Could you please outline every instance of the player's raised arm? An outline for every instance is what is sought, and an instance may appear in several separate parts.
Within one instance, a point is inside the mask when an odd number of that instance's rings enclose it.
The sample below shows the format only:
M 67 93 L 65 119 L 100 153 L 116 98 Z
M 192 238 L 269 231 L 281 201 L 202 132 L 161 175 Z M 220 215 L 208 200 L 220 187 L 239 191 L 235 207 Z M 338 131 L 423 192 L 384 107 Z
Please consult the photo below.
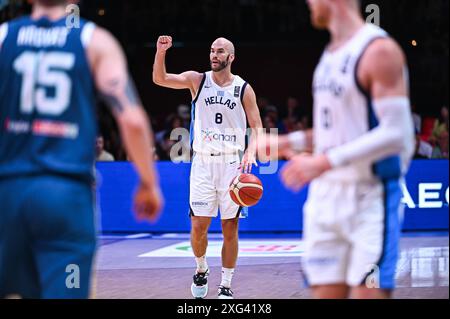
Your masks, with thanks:
M 134 208 L 138 218 L 154 221 L 158 216 L 162 203 L 158 181 L 153 165 L 153 141 L 151 135 L 150 124 L 148 119 L 127 69 L 126 59 L 120 45 L 111 34 L 100 28 L 96 28 L 87 51 L 98 90 L 101 97 L 111 110 L 117 121 L 126 150 L 136 166 L 141 181 L 141 185 L 135 197 Z
M 174 89 L 189 89 L 194 97 L 204 75 L 194 71 L 189 71 L 179 74 L 173 74 L 167 73 L 166 69 L 165 60 L 167 50 L 172 47 L 172 37 L 168 36 L 159 36 L 157 43 L 157 51 L 155 57 L 153 72 L 153 82 L 158 85 L 161 86 Z
M 358 139 L 329 151 L 327 155 L 330 163 L 333 167 L 345 165 L 352 162 L 361 160 L 373 162 L 395 154 L 401 153 L 411 157 L 414 151 L 414 133 L 408 91 L 408 74 L 404 55 L 400 47 L 391 39 L 379 39 L 370 46 L 361 61 L 358 75 L 362 85 L 366 87 L 372 97 L 372 102 L 379 124 L 376 128 L 363 135 Z

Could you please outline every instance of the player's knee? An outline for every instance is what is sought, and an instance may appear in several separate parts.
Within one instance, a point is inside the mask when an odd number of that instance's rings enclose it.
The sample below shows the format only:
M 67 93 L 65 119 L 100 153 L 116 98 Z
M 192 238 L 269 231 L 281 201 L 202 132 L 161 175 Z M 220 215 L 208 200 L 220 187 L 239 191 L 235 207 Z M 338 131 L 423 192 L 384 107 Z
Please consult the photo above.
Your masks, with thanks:
M 193 223 L 191 229 L 191 233 L 196 237 L 203 237 L 207 236 L 208 231 L 208 227 L 205 225 L 204 225 L 197 223 Z
M 236 222 L 232 221 L 228 222 L 224 222 L 222 225 L 222 229 L 224 241 L 233 241 L 238 239 L 238 226 Z
M 235 234 L 235 232 L 231 232 L 227 233 L 225 232 L 224 231 L 223 236 L 225 242 L 237 241 L 238 239 L 237 231 Z

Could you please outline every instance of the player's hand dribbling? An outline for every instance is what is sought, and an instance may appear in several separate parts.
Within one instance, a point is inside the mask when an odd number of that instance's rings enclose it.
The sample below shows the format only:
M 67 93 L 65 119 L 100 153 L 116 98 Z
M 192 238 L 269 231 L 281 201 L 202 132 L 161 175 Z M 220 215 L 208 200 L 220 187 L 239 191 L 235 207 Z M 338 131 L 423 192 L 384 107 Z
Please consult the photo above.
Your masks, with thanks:
M 170 36 L 161 36 L 158 38 L 157 45 L 157 50 L 160 52 L 164 52 L 171 48 L 173 43 L 172 41 L 172 37 Z
M 253 165 L 258 166 L 256 159 L 255 153 L 253 151 L 249 151 L 249 149 L 244 155 L 241 163 L 239 167 L 240 172 L 244 174 L 250 174 L 252 171 Z
M 160 215 L 161 210 L 163 205 L 163 200 L 159 186 L 157 185 L 148 186 L 142 183 L 141 183 L 135 194 L 134 201 L 134 211 L 136 215 L 137 220 L 142 221 L 156 222 Z

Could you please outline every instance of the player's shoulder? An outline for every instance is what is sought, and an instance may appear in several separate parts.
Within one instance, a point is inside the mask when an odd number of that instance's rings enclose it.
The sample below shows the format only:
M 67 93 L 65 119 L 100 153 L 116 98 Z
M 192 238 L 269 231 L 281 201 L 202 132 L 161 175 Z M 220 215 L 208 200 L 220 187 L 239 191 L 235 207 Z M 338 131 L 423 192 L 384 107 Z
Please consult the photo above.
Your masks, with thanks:
M 248 82 L 243 78 L 240 75 L 234 74 L 234 80 L 235 90 L 241 90 L 242 95 L 244 96 L 248 95 L 248 92 L 253 92 L 253 90 Z
M 202 80 L 207 77 L 208 73 L 209 72 L 200 72 L 192 70 L 191 70 L 183 72 L 185 75 L 191 78 L 198 79 Z
M 368 75 L 372 78 L 381 78 L 390 77 L 391 75 L 396 73 L 404 67 L 406 63 L 406 58 L 401 47 L 393 38 L 388 36 L 384 37 L 376 38 L 367 48 L 361 60 L 361 72 Z
M 25 15 L 5 22 L 1 25 L 7 25 L 11 27 L 15 27 L 20 26 L 27 24 L 31 22 L 31 17 L 27 15 Z
M 28 16 L 24 16 L 2 23 L 0 23 L 0 38 L 1 36 L 5 37 L 9 30 L 13 30 L 24 25 L 28 24 L 30 21 L 30 17 Z
M 240 75 L 234 74 L 235 80 L 236 82 L 243 83 L 247 83 L 247 81 L 242 77 Z
M 94 24 L 87 24 L 84 29 L 82 36 L 86 45 L 91 51 L 108 53 L 107 52 L 112 50 L 116 50 L 121 47 L 119 42 L 116 38 L 111 32 L 104 28 Z
M 399 75 L 403 73 L 406 62 L 406 58 L 399 44 L 393 39 L 389 37 L 384 37 L 375 40 L 368 47 L 362 58 L 360 69 L 360 74 L 362 79 L 366 79 L 367 82 L 378 81 L 376 82 L 391 83 L 398 78 Z
M 248 99 L 252 100 L 256 99 L 256 93 L 254 89 L 251 84 L 243 80 L 242 84 L 241 93 L 241 98 L 244 100 L 248 100 Z
M 374 66 L 379 64 L 383 64 L 396 63 L 404 61 L 404 54 L 402 49 L 398 43 L 391 37 L 387 36 L 375 40 L 370 44 L 365 53 L 365 58 L 371 62 L 370 64 Z
M 185 71 L 183 74 L 192 84 L 194 88 L 199 88 L 206 80 L 208 76 L 208 72 L 200 72 L 192 70 L 188 70 L 190 71 Z
M 0 48 L 6 39 L 8 35 L 19 29 L 21 27 L 26 25 L 30 23 L 30 21 L 31 21 L 29 16 L 24 16 L 17 18 L 0 24 Z
M 94 36 L 98 39 L 104 39 L 109 40 L 114 37 L 108 30 L 102 27 L 95 24 L 92 24 L 93 28 L 92 35 Z

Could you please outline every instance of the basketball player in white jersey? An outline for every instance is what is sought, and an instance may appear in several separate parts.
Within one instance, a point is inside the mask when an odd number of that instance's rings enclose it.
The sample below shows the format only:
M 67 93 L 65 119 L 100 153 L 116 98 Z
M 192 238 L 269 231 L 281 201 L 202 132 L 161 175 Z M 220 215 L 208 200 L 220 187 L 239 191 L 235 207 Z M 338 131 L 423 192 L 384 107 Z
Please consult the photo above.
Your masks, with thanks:
M 304 210 L 304 236 L 306 252 L 303 262 L 307 280 L 315 298 L 389 298 L 395 286 L 395 275 L 402 216 L 400 182 L 408 169 L 414 147 L 414 132 L 411 118 L 406 61 L 401 48 L 381 29 L 373 25 L 364 23 L 357 0 L 307 0 L 312 13 L 312 23 L 317 28 L 330 30 L 331 42 L 325 50 L 314 75 L 313 85 L 314 103 L 314 126 L 312 134 L 299 132 L 279 138 L 278 146 L 281 154 L 308 149 L 314 145 L 314 155 L 301 154 L 293 156 L 282 172 L 282 180 L 290 189 L 297 190 L 311 182 L 308 198 Z M 259 149 L 264 153 L 267 147 L 277 145 L 273 136 L 260 140 Z
M 172 46 L 172 37 L 162 35 L 158 40 L 153 73 L 153 80 L 158 85 L 175 89 L 189 89 L 193 98 L 192 111 L 191 139 L 194 155 L 191 172 L 190 185 L 191 243 L 196 258 L 197 268 L 191 288 L 194 298 L 205 298 L 208 292 L 207 278 L 209 271 L 205 256 L 208 243 L 207 235 L 212 218 L 217 217 L 219 208 L 222 221 L 222 230 L 224 239 L 222 251 L 222 279 L 217 296 L 222 299 L 232 299 L 231 282 L 238 256 L 238 222 L 243 209 L 231 200 L 228 191 L 231 180 L 242 172 L 251 172 L 252 165 L 256 164 L 254 151 L 248 149 L 241 160 L 239 154 L 245 152 L 247 121 L 252 131 L 252 139 L 256 136 L 257 131 L 263 127 L 256 101 L 254 90 L 240 77 L 231 73 L 231 65 L 235 58 L 235 47 L 228 39 L 218 38 L 211 46 L 210 55 L 211 71 L 204 73 L 190 71 L 179 74 L 167 74 L 165 64 L 166 51 Z

